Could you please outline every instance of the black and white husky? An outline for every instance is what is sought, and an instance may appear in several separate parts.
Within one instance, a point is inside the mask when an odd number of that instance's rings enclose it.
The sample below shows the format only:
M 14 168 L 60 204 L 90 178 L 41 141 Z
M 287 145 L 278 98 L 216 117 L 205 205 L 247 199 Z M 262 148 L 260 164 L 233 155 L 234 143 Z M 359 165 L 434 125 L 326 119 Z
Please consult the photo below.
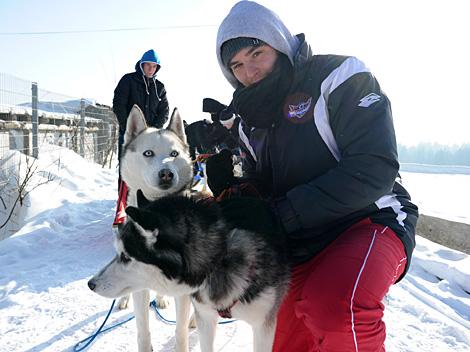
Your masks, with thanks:
M 284 251 L 284 240 L 280 234 L 258 233 L 236 227 L 226 221 L 219 204 L 197 202 L 187 197 L 164 197 L 148 203 L 139 192 L 139 207 L 128 207 L 126 211 L 130 219 L 121 230 L 116 243 L 117 255 L 111 262 L 89 281 L 89 287 L 95 292 L 106 297 L 117 297 L 144 289 L 150 289 L 172 296 L 190 295 L 195 308 L 197 324 L 202 352 L 212 352 L 218 316 L 229 317 L 244 320 L 252 326 L 255 352 L 268 352 L 272 350 L 278 308 L 288 287 L 289 269 Z
M 147 126 L 142 112 L 138 106 L 134 105 L 128 117 L 121 159 L 121 177 L 126 183 L 129 189 L 127 205 L 137 206 L 136 191 L 141 190 L 147 199 L 155 199 L 170 195 L 189 195 L 193 178 L 193 168 L 185 135 L 183 122 L 176 108 L 172 114 L 168 127 L 164 129 L 158 129 Z M 152 352 L 151 340 L 149 328 L 149 291 L 145 290 L 132 290 L 132 295 L 134 302 L 134 311 L 136 318 L 139 352 Z M 189 296 L 180 296 L 176 301 L 176 330 L 177 352 L 185 352 L 188 348 L 188 324 L 190 313 L 190 301 Z M 158 290 L 157 303 L 160 308 L 168 304 Z M 121 308 L 127 305 L 129 291 L 118 303 Z

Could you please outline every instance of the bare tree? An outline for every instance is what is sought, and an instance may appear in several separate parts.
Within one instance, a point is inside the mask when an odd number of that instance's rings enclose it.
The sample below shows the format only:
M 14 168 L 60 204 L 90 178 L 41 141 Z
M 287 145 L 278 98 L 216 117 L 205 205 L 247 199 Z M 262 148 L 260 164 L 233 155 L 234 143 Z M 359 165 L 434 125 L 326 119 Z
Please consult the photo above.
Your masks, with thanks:
M 37 159 L 26 158 L 26 169 L 25 175 L 23 179 L 21 177 L 21 172 L 22 162 L 20 157 L 18 165 L 18 176 L 15 176 L 16 180 L 16 190 L 17 192 L 15 200 L 9 212 L 7 217 L 4 222 L 0 225 L 0 229 L 6 226 L 10 220 L 18 204 L 23 207 L 24 200 L 29 193 L 40 186 L 48 183 L 54 180 L 55 176 L 48 170 L 45 174 L 44 180 L 33 184 L 32 178 L 38 171 Z M 5 203 L 2 197 L 0 195 L 0 199 L 6 209 Z M 60 157 L 57 161 L 60 167 Z

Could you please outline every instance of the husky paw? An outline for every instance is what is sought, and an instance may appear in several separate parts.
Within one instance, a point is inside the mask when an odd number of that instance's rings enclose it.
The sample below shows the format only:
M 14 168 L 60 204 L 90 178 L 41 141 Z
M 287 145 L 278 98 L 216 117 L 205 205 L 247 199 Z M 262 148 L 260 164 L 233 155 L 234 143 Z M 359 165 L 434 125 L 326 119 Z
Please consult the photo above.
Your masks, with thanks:
M 128 296 L 124 296 L 120 298 L 118 302 L 118 307 L 120 310 L 127 309 L 130 297 Z
M 170 303 L 168 299 L 166 297 L 162 296 L 157 296 L 156 300 L 156 304 L 159 309 L 164 309 L 168 307 L 169 307 Z

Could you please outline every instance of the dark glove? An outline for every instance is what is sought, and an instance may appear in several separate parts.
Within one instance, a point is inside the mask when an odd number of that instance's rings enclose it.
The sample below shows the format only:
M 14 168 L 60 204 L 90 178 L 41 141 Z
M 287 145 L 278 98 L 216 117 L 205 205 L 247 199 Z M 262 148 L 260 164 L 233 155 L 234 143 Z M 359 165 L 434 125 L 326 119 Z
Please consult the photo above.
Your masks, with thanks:
M 185 126 L 185 132 L 189 146 L 200 154 L 211 153 L 217 145 L 224 143 L 230 146 L 238 144 L 236 142 L 227 129 L 218 121 L 212 123 L 205 120 L 197 121 Z
M 205 112 L 211 113 L 212 120 L 214 121 L 218 121 L 219 113 L 223 110 L 227 108 L 227 106 L 221 103 L 214 99 L 210 98 L 204 98 L 203 101 L 203 106 L 202 111 Z
M 221 209 L 224 220 L 234 227 L 260 233 L 272 235 L 283 235 L 284 231 L 276 215 L 268 203 L 261 199 L 249 197 L 239 197 L 237 198 L 231 198 L 223 200 L 218 203 Z
M 210 189 L 215 197 L 219 196 L 221 192 L 228 188 L 236 182 L 233 172 L 233 166 L 232 155 L 231 151 L 227 149 L 223 149 L 222 151 L 208 158 L 206 162 L 206 167 L 207 181 Z
M 234 117 L 234 112 L 228 107 L 225 109 L 221 110 L 218 114 L 218 120 L 221 121 L 225 121 L 230 119 Z

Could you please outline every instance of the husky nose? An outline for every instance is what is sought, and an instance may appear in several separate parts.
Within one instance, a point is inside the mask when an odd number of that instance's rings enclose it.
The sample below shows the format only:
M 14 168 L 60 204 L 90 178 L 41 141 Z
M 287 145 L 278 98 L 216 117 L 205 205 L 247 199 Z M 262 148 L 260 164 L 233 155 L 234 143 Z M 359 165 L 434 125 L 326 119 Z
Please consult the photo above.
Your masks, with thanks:
M 158 175 L 160 180 L 166 182 L 168 182 L 172 180 L 174 176 L 170 169 L 163 169 L 159 171 Z
M 91 280 L 88 281 L 88 286 L 90 289 L 90 290 L 94 291 L 95 287 L 96 289 L 96 284 Z

